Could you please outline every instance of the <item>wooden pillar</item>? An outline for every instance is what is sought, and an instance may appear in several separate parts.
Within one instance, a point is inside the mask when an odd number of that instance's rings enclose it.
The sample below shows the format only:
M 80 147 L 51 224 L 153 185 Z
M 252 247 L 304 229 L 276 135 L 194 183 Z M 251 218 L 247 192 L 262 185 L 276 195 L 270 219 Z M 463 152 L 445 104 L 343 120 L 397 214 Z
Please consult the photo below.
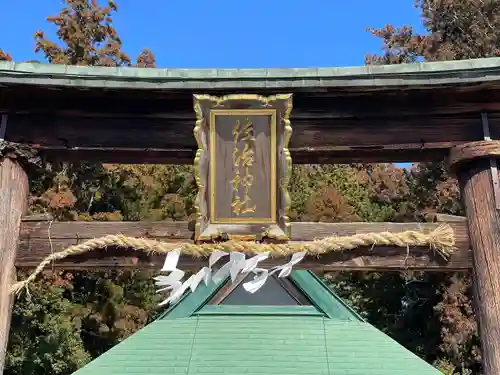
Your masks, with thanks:
M 500 141 L 485 140 L 466 144 L 452 148 L 450 156 L 450 166 L 458 178 L 466 210 L 470 241 L 473 252 L 473 274 L 476 312 L 478 320 L 481 341 L 483 366 L 485 375 L 500 375 L 500 208 L 500 187 L 496 186 L 499 180 L 494 175 L 498 173 L 495 160 L 500 157 Z
M 9 294 L 9 288 L 15 280 L 15 260 L 19 237 L 21 218 L 27 205 L 28 193 L 28 177 L 21 165 L 14 160 L 0 157 L 0 374 L 3 373 L 7 343 L 9 335 L 10 324 L 13 300 L 13 296 Z

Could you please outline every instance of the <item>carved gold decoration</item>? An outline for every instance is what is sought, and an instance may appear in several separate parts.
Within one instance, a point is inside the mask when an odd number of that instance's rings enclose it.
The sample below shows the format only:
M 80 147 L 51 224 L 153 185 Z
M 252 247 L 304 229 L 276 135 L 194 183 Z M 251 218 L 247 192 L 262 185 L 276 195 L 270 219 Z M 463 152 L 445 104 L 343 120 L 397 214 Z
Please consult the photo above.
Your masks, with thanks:
M 283 210 L 279 218 L 283 225 L 285 233 L 290 237 L 290 225 L 289 214 L 291 207 L 291 197 L 289 191 L 289 185 L 292 172 L 292 160 L 289 148 L 289 144 L 292 134 L 292 130 L 290 118 L 293 106 L 292 105 L 292 96 L 290 95 L 285 99 L 287 100 L 286 109 L 283 115 L 284 127 L 283 148 L 282 146 L 284 163 L 284 174 L 280 180 L 280 184 Z
M 194 110 L 197 118 L 194 133 L 198 148 L 194 162 L 195 179 L 199 190 L 195 201 L 196 219 L 195 239 L 200 240 L 208 240 L 220 238 L 241 238 L 259 240 L 266 237 L 278 240 L 288 240 L 290 236 L 289 212 L 291 201 L 288 189 L 292 168 L 292 160 L 288 147 L 292 132 L 290 117 L 292 109 L 292 94 L 286 94 L 267 97 L 250 94 L 237 94 L 219 97 L 204 95 L 194 95 Z M 233 163 L 234 177 L 232 181 L 234 193 L 232 210 L 238 217 L 216 218 L 215 185 L 215 161 L 216 153 L 214 148 L 216 136 L 215 127 L 217 115 L 231 115 L 246 116 L 245 120 L 235 123 L 232 134 L 234 138 Z M 271 116 L 270 142 L 271 166 L 270 180 L 271 210 L 269 217 L 265 218 L 243 217 L 244 213 L 254 213 L 256 208 L 249 191 L 254 179 L 250 172 L 254 161 L 253 134 L 250 117 L 261 115 Z M 239 101 L 251 101 L 257 103 L 257 108 L 241 109 L 228 106 L 228 101 L 233 103 Z M 279 101 L 285 105 L 277 114 L 273 103 Z M 208 102 L 210 109 L 203 110 L 202 102 Z M 277 135 L 277 120 L 281 130 Z M 280 197 L 276 197 L 279 188 Z
M 271 144 L 270 151 L 270 155 L 271 177 L 269 182 L 270 186 L 271 199 L 269 216 L 260 218 L 239 217 L 219 218 L 215 217 L 216 207 L 216 201 L 215 194 L 210 193 L 210 222 L 220 224 L 235 224 L 239 223 L 258 224 L 271 224 L 276 222 L 276 206 L 277 202 L 276 195 L 277 170 L 276 159 L 276 152 L 277 148 L 276 141 L 276 111 L 273 109 L 260 109 L 242 110 L 238 109 L 218 110 L 210 110 L 210 123 L 215 125 L 217 116 L 271 116 L 270 140 Z M 212 193 L 216 188 L 216 153 L 215 148 L 210 148 L 210 187 Z M 209 132 L 210 136 L 210 145 L 216 145 L 216 131 L 215 126 L 210 126 Z M 242 208 L 242 200 L 234 205 Z M 248 193 L 250 186 L 246 180 L 246 189 Z M 232 180 L 239 180 L 243 183 L 242 179 L 245 179 L 238 177 Z M 247 159 L 248 163 L 248 148 L 245 147 Z M 241 166 L 241 161 L 235 160 L 239 163 L 237 167 Z M 246 212 L 254 212 L 256 208 L 250 207 L 254 209 Z M 240 209 L 240 215 L 244 212 Z M 238 169 L 233 164 L 234 169 Z M 238 202 L 239 198 L 234 200 Z
M 254 134 L 253 123 L 247 116 L 245 123 L 242 128 L 240 120 L 237 120 L 232 132 L 234 138 L 233 163 L 234 172 L 235 176 L 232 181 L 233 189 L 236 195 L 233 197 L 232 206 L 233 212 L 237 215 L 255 212 L 256 206 L 251 204 L 251 199 L 249 195 L 249 191 L 253 183 L 253 176 L 250 170 L 254 162 L 254 148 L 255 139 Z M 244 192 L 243 200 L 242 201 L 239 195 L 239 190 L 240 186 L 243 186 Z M 240 168 L 243 167 L 245 172 L 243 177 L 240 176 Z M 239 145 L 240 141 L 243 141 L 244 145 L 243 150 L 240 150 Z
M 204 198 L 206 191 L 206 187 L 202 180 L 202 176 L 206 174 L 206 165 L 208 161 L 207 156 L 207 141 L 206 136 L 202 130 L 202 126 L 205 124 L 205 120 L 203 116 L 200 102 L 195 99 L 194 104 L 194 108 L 196 119 L 195 127 L 193 131 L 197 143 L 198 149 L 196 153 L 193 165 L 194 165 L 194 175 L 198 190 L 194 205 L 196 213 L 195 235 L 197 239 L 204 228 L 201 228 L 202 222 L 206 222 L 207 216 L 207 206 L 206 201 Z

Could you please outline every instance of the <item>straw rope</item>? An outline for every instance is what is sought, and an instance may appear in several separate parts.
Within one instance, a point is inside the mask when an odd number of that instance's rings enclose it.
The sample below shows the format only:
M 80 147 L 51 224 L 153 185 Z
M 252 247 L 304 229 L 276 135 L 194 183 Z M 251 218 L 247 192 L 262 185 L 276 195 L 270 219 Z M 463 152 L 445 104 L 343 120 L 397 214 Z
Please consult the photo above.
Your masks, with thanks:
M 25 280 L 16 283 L 9 288 L 12 294 L 28 286 L 42 272 L 44 268 L 52 262 L 73 256 L 112 246 L 147 252 L 149 254 L 165 254 L 177 248 L 182 254 L 198 258 L 207 257 L 215 250 L 228 252 L 237 251 L 245 253 L 249 255 L 268 252 L 270 257 L 285 257 L 304 250 L 308 256 L 318 256 L 333 252 L 339 252 L 360 247 L 383 245 L 405 248 L 428 246 L 447 260 L 454 249 L 455 240 L 452 228 L 448 225 L 441 225 L 433 231 L 426 233 L 415 231 L 406 231 L 398 233 L 385 232 L 357 234 L 350 236 L 332 236 L 309 242 L 272 244 L 274 243 L 260 243 L 249 241 L 231 241 L 216 243 L 193 244 L 187 243 L 169 243 L 151 239 L 129 237 L 121 235 L 110 235 L 89 240 L 77 245 L 71 246 L 62 251 L 47 256 Z

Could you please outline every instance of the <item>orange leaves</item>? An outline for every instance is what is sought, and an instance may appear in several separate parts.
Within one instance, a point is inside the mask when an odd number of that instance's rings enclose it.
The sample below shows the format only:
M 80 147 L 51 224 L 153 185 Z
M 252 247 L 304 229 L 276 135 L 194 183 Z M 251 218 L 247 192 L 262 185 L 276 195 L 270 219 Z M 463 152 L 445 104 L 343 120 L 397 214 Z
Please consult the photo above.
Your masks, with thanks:
M 331 186 L 328 186 L 323 188 L 313 195 L 308 202 L 306 208 L 306 215 L 307 219 L 313 221 L 328 222 L 359 221 L 359 217 L 355 213 L 355 209 L 351 206 L 340 192 Z
M 387 25 L 380 29 L 368 28 L 367 29 L 370 33 L 375 36 L 382 39 L 382 48 L 383 54 L 377 55 L 366 55 L 365 60 L 366 64 L 395 64 L 415 62 L 418 58 L 424 55 L 424 46 L 422 37 L 415 35 L 411 26 L 404 26 L 397 28 L 392 25 Z
M 155 68 L 156 66 L 156 61 L 154 56 L 150 50 L 146 48 L 142 50 L 140 54 L 137 58 L 137 62 L 136 66 L 138 67 L 145 68 Z
M 68 208 L 72 207 L 76 200 L 72 192 L 70 191 L 65 191 L 57 192 L 49 191 L 45 194 L 48 201 L 48 206 L 55 209 L 64 208 Z
M 0 61 L 12 61 L 12 56 L 8 53 L 4 52 L 1 48 L 0 51 Z
M 408 185 L 405 176 L 404 170 L 392 164 L 375 164 L 371 165 L 364 165 L 359 168 L 356 176 L 358 180 L 370 192 L 370 196 L 377 201 L 387 203 L 396 200 L 401 199 L 408 194 Z
M 49 63 L 86 66 L 106 66 L 111 67 L 132 66 L 132 60 L 122 49 L 122 42 L 113 24 L 113 14 L 118 10 L 117 5 L 114 1 L 108 1 L 107 7 L 100 6 L 97 1 L 81 0 L 64 0 L 65 6 L 57 15 L 47 17 L 47 21 L 56 26 L 59 42 L 54 42 L 46 38 L 45 33 L 41 30 L 36 31 L 34 35 L 35 43 L 35 53 L 42 52 Z M 156 62 L 151 50 L 144 49 L 137 58 L 137 66 L 147 68 L 156 67 Z M 0 50 L 0 60 L 12 60 L 10 55 Z
M 59 46 L 45 38 L 44 33 L 40 31 L 35 34 L 36 43 L 35 52 L 42 51 L 50 63 L 59 63 L 88 66 L 98 65 L 103 66 L 131 66 L 131 59 L 121 50 L 122 43 L 115 29 L 112 25 L 112 13 L 117 10 L 116 4 L 110 0 L 107 7 L 101 7 L 96 1 L 80 0 L 65 0 L 66 6 L 56 16 L 48 17 L 47 21 L 54 24 L 57 28 L 57 35 L 63 44 Z
M 86 213 L 80 213 L 78 216 L 77 220 L 84 221 L 122 221 L 123 219 L 123 215 L 121 212 L 117 211 L 113 211 L 111 212 L 100 212 L 92 214 Z
M 442 301 L 435 306 L 435 310 L 439 313 L 439 318 L 441 322 L 441 332 L 442 342 L 440 347 L 449 357 L 455 366 L 459 367 L 471 366 L 481 362 L 479 344 L 477 341 L 477 324 L 475 318 L 472 304 L 471 279 L 464 275 L 457 274 L 452 276 L 442 295 Z

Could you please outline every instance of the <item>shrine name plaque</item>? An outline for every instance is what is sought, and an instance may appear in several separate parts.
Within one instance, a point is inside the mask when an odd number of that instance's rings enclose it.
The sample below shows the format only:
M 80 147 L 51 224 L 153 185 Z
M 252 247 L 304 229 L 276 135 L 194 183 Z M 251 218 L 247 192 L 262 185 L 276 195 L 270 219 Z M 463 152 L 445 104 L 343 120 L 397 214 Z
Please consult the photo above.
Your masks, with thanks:
M 288 188 L 291 172 L 292 162 L 288 146 L 292 131 L 290 120 L 290 115 L 292 108 L 292 94 L 285 94 L 267 97 L 256 95 L 231 95 L 220 97 L 204 95 L 194 95 L 194 108 L 197 118 L 194 133 L 198 146 L 194 164 L 196 182 L 199 188 L 195 205 L 197 213 L 195 240 L 236 239 L 257 240 L 267 238 L 287 241 L 290 237 L 290 228 L 288 214 L 290 203 Z

